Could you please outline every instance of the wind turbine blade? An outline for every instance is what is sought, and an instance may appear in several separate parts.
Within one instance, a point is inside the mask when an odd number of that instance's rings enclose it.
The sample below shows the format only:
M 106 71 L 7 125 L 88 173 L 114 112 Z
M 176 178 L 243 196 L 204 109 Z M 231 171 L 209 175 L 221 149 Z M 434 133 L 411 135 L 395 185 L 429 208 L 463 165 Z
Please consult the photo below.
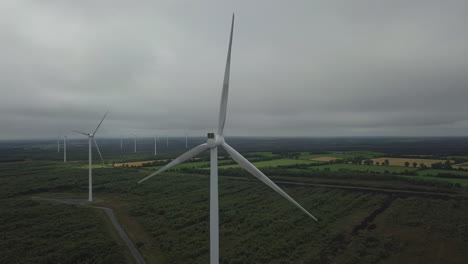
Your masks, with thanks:
M 106 111 L 106 112 L 99 124 L 96 128 L 94 132 L 93 131 L 93 136 L 98 130 L 105 118 L 108 113 L 108 111 Z
M 230 74 L 231 52 L 234 24 L 234 13 L 232 17 L 232 22 L 230 36 L 226 65 L 223 84 L 222 97 L 221 95 L 220 111 L 218 125 L 218 134 L 222 136 L 226 118 L 227 106 L 228 94 L 229 86 Z
M 83 135 L 88 136 L 88 134 L 86 133 L 74 130 L 70 130 L 72 131 Z
M 93 140 L 95 144 L 97 150 L 103 164 L 104 164 L 104 161 L 102 156 L 98 145 L 94 136 L 93 135 Z
M 226 143 L 221 144 L 223 147 L 231 157 L 235 161 L 242 167 L 258 179 L 277 192 L 300 209 L 305 213 L 316 221 L 318 221 L 316 217 L 315 217 L 306 210 L 298 203 L 280 188 L 272 181 L 238 152 Z
M 204 151 L 208 150 L 209 149 L 206 143 L 204 143 L 186 152 L 161 168 L 157 171 L 151 174 L 138 182 L 139 183 L 140 183 L 164 171 L 185 161 L 199 154 Z

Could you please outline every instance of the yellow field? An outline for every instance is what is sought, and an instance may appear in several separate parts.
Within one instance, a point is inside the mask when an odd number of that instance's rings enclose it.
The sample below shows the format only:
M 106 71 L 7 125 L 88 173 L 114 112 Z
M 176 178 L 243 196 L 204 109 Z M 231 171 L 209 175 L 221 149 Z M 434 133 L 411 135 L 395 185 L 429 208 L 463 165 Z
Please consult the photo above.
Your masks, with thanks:
M 419 167 L 421 163 L 429 167 L 433 164 L 436 163 L 445 163 L 446 161 L 447 160 L 427 159 L 421 159 L 401 158 L 388 158 L 384 157 L 382 158 L 377 158 L 371 159 L 375 165 L 378 161 L 381 165 L 386 160 L 388 160 L 390 166 L 405 166 L 405 162 L 409 162 L 411 167 L 412 167 L 414 162 L 418 163 L 417 167 Z M 453 159 L 451 162 L 454 163 Z
M 337 160 L 337 158 L 333 157 L 319 157 L 315 158 L 309 159 L 313 161 L 326 162 Z

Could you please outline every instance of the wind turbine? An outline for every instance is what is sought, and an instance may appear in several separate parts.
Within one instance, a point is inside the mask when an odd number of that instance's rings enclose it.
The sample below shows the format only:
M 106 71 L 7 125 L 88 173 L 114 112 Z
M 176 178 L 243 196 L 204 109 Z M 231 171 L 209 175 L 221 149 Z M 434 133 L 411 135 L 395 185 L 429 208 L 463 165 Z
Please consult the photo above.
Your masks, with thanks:
M 93 133 L 86 133 L 74 130 L 71 131 L 73 131 L 86 136 L 88 137 L 89 147 L 89 194 L 88 201 L 92 202 L 92 151 L 92 142 L 94 142 L 96 148 L 103 164 L 104 164 L 104 161 L 97 143 L 95 139 L 95 135 L 105 118 L 108 112 L 106 112 L 102 119 L 96 128 Z
M 230 155 L 232 159 L 258 179 L 274 190 L 316 221 L 318 220 L 293 199 L 238 152 L 226 143 L 223 136 L 223 131 L 225 123 L 227 106 L 230 71 L 231 52 L 233 32 L 234 22 L 234 15 L 233 13 L 229 44 L 222 92 L 218 125 L 218 129 L 217 133 L 207 133 L 207 143 L 202 144 L 186 152 L 155 172 L 141 180 L 137 183 L 140 183 L 160 173 L 189 159 L 205 151 L 210 150 L 210 263 L 215 264 L 219 263 L 219 230 L 218 207 L 218 168 L 217 164 L 218 160 L 217 150 L 220 146 Z
M 64 143 L 64 163 L 68 162 L 67 161 L 67 150 L 66 146 L 67 136 L 64 136 L 63 145 Z
M 187 150 L 188 146 L 188 135 L 186 130 L 185 132 L 185 147 Z
M 154 154 L 156 157 L 157 153 L 157 136 L 155 136 L 154 139 Z
M 136 134 L 134 134 L 134 150 L 135 154 L 137 151 L 136 138 Z
M 58 136 L 57 141 L 57 150 L 59 154 L 60 152 L 60 136 Z

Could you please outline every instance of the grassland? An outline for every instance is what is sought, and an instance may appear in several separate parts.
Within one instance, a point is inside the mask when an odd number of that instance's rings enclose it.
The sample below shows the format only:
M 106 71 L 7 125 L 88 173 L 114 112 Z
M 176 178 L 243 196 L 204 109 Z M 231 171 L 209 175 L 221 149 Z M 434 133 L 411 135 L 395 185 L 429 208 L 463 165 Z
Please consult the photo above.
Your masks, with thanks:
M 369 159 L 377 157 L 384 155 L 384 153 L 369 151 L 341 151 L 339 152 L 328 152 L 321 154 L 314 154 L 303 152 L 301 154 L 299 158 L 302 159 L 309 160 L 318 158 L 325 157 L 340 159 L 350 159 L 354 158 L 359 157 L 363 159 Z
M 383 166 L 371 165 L 349 164 L 348 164 L 328 164 L 330 165 L 326 165 L 316 166 L 311 169 L 325 170 L 336 171 L 344 170 L 367 171 L 380 172 L 399 173 L 403 173 L 409 171 L 415 171 L 418 169 L 410 167 L 406 168 L 406 167 Z
M 454 184 L 459 184 L 463 187 L 468 187 L 468 177 L 467 179 L 451 178 L 445 178 L 429 176 L 420 176 L 422 175 L 414 176 L 404 176 L 404 175 L 400 177 L 403 177 L 413 179 L 430 180 L 430 181 L 441 182 L 446 182 Z
M 421 176 L 436 176 L 440 174 L 450 174 L 454 175 L 465 176 L 468 178 L 468 171 L 453 170 L 449 170 L 431 169 L 428 169 L 424 170 L 420 170 L 416 173 Z
M 275 167 L 289 165 L 314 164 L 318 163 L 316 162 L 307 160 L 295 159 L 277 159 L 273 160 L 263 161 L 258 162 L 254 162 L 254 165 L 260 168 L 265 167 Z M 225 165 L 218 167 L 222 169 L 233 168 L 240 168 L 240 166 L 236 164 L 232 164 L 234 165 Z

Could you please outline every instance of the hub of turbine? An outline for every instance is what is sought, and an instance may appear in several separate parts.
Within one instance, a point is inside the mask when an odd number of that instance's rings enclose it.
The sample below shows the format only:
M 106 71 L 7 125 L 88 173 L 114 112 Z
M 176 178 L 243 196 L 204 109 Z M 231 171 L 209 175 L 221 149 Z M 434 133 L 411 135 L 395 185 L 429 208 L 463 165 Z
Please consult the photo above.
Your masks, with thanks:
M 207 136 L 207 144 L 209 148 L 213 148 L 218 146 L 222 144 L 224 142 L 224 138 L 221 136 L 214 133 L 208 133 Z

